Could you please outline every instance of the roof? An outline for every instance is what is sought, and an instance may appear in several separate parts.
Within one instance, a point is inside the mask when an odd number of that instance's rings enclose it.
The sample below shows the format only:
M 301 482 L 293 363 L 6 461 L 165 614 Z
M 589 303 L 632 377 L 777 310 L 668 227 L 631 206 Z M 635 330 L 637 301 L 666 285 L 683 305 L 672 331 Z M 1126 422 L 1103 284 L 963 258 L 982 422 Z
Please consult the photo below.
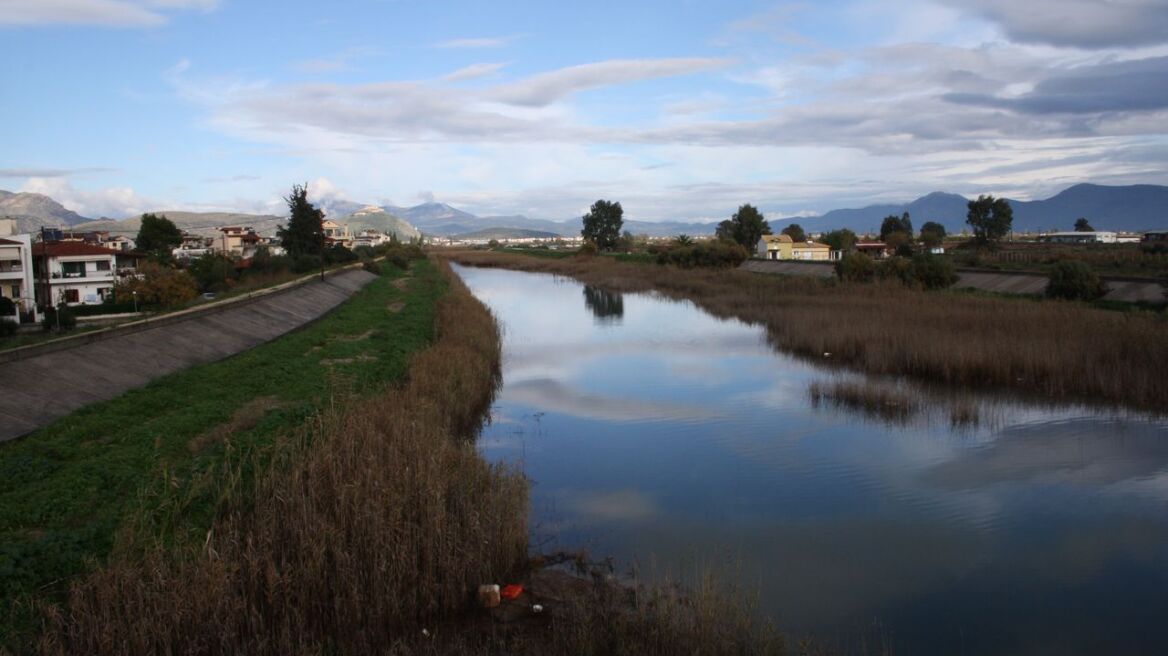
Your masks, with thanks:
M 22 242 L 16 241 L 0 238 L 0 245 L 9 246 L 20 246 L 24 244 Z
M 35 256 L 65 257 L 72 256 L 101 255 L 128 255 L 123 252 L 90 245 L 82 242 L 68 241 L 60 242 L 42 242 L 33 245 L 32 251 Z
M 816 249 L 828 249 L 832 248 L 829 245 L 812 241 L 804 242 L 795 243 L 795 247 L 807 248 Z
M 762 240 L 768 243 L 792 243 L 792 240 L 789 235 L 783 234 L 777 235 L 766 235 L 762 236 Z

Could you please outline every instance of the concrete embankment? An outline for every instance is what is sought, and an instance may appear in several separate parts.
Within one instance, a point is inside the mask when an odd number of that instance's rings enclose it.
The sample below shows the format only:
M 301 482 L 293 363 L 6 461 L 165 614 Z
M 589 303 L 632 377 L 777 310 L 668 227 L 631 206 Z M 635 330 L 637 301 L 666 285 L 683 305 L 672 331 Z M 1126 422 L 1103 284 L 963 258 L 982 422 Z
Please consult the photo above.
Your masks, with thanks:
M 974 289 L 997 293 L 1029 295 L 1043 295 L 1047 282 L 1047 276 L 1039 274 L 977 270 L 973 269 L 958 269 L 959 279 L 952 288 L 959 289 Z M 1106 301 L 1159 303 L 1166 300 L 1164 287 L 1159 281 L 1135 278 L 1106 276 L 1102 277 L 1109 291 L 1102 299 Z M 826 278 L 834 276 L 834 264 L 822 262 L 777 261 L 753 259 L 742 264 L 743 269 L 760 273 L 811 276 Z
M 377 276 L 360 269 L 352 269 L 332 274 L 323 281 L 317 279 L 291 285 L 260 296 L 228 300 L 214 305 L 26 348 L 0 352 L 0 442 L 21 436 L 94 402 L 110 399 L 162 376 L 196 365 L 222 359 L 259 345 L 313 321 L 345 301 Z

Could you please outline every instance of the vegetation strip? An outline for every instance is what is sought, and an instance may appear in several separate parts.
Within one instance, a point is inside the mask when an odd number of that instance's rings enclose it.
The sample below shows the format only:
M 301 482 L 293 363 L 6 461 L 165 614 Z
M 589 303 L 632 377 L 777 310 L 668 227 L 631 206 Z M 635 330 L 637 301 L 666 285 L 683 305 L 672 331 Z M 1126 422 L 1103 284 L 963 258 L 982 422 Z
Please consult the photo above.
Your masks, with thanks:
M 393 267 L 328 316 L 302 330 L 223 361 L 188 369 L 112 400 L 90 406 L 20 440 L 0 446 L 0 582 L 3 599 L 0 633 L 15 642 L 28 637 L 35 617 L 34 599 L 60 599 L 68 580 L 110 554 L 120 533 L 135 525 L 169 542 L 203 538 L 219 507 L 225 475 L 248 481 L 257 465 L 270 459 L 278 436 L 305 421 L 338 396 L 371 397 L 404 377 L 411 355 L 431 341 L 435 303 L 446 286 L 431 263 L 419 261 L 406 288 L 392 284 L 407 274 Z M 401 303 L 398 313 L 387 307 Z
M 445 255 L 459 263 L 565 275 L 615 292 L 658 292 L 673 298 L 691 300 L 715 316 L 732 317 L 766 326 L 768 338 L 777 348 L 820 362 L 851 367 L 868 373 L 904 376 L 956 386 L 1018 390 L 1061 401 L 1099 402 L 1164 412 L 1168 405 L 1168 342 L 1165 315 L 1146 312 L 1117 313 L 1061 301 L 1022 301 L 940 291 L 924 292 L 896 283 L 848 283 L 810 278 L 763 276 L 743 271 L 685 269 L 624 264 L 604 257 L 534 258 L 515 254 L 480 251 L 456 251 Z

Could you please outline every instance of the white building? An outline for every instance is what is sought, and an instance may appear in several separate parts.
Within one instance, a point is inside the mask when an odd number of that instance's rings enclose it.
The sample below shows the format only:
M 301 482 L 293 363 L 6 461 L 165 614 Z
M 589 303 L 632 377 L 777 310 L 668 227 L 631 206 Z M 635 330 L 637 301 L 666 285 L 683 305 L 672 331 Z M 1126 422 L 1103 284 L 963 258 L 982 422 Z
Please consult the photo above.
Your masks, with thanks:
M 120 275 L 129 275 L 136 271 L 136 262 L 142 256 L 116 251 L 79 242 L 61 242 L 37 243 L 31 247 L 37 271 L 36 298 L 38 303 L 44 304 L 47 292 L 49 304 L 65 303 L 69 305 L 86 304 L 100 304 L 113 290 L 114 283 Z
M 34 296 L 33 264 L 30 235 L 14 235 L 0 239 L 0 296 L 11 300 L 15 306 L 15 312 L 12 316 L 0 315 L 0 319 L 19 322 L 22 314 L 34 322 L 39 321 Z
M 1117 243 L 1117 233 L 1112 231 L 1075 231 L 1073 232 L 1054 232 L 1038 236 L 1038 240 L 1042 242 L 1057 243 Z

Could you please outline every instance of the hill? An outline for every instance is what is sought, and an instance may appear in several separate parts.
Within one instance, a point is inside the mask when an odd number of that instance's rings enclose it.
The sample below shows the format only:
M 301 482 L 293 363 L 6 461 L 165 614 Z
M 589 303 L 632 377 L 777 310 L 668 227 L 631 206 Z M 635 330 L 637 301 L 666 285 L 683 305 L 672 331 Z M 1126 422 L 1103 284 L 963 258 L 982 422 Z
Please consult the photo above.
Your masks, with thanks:
M 42 227 L 71 227 L 90 220 L 68 209 L 51 198 L 38 193 L 22 192 L 17 193 L 0 190 L 0 218 L 13 218 L 17 220 L 17 233 L 33 233 Z
M 466 240 L 515 239 L 553 239 L 563 236 L 557 233 L 544 231 L 509 228 L 487 228 L 471 232 L 454 235 L 453 238 Z
M 1071 230 L 1077 217 L 1086 217 L 1097 230 L 1143 231 L 1168 228 L 1168 187 L 1155 185 L 1108 186 L 1079 183 L 1047 199 L 1034 201 L 1020 201 L 1008 199 L 1014 211 L 1014 231 L 1034 231 Z M 827 231 L 842 228 L 848 228 L 859 233 L 878 231 L 883 217 L 909 212 L 915 227 L 919 228 L 926 221 L 938 221 L 952 234 L 966 227 L 967 199 L 960 195 L 935 192 L 907 203 L 870 205 L 862 208 L 833 210 L 819 216 L 773 220 L 769 223 L 777 231 L 795 221 L 809 231 Z
M 407 241 L 418 238 L 420 234 L 417 228 L 401 218 L 385 211 L 384 209 L 376 206 L 366 206 L 348 215 L 333 219 L 338 223 L 348 226 L 352 232 L 370 229 L 378 230 L 387 234 L 395 234 L 399 240 Z
M 196 235 L 211 236 L 217 234 L 217 228 L 225 226 L 244 226 L 253 228 L 262 235 L 274 235 L 277 227 L 286 221 L 285 217 L 278 216 L 223 212 L 192 212 L 169 210 L 158 210 L 150 213 L 166 217 L 182 230 Z M 140 217 L 133 217 L 122 220 L 104 219 L 77 224 L 74 229 L 80 231 L 108 231 L 114 234 L 125 234 L 131 236 L 137 234 L 140 226 Z

